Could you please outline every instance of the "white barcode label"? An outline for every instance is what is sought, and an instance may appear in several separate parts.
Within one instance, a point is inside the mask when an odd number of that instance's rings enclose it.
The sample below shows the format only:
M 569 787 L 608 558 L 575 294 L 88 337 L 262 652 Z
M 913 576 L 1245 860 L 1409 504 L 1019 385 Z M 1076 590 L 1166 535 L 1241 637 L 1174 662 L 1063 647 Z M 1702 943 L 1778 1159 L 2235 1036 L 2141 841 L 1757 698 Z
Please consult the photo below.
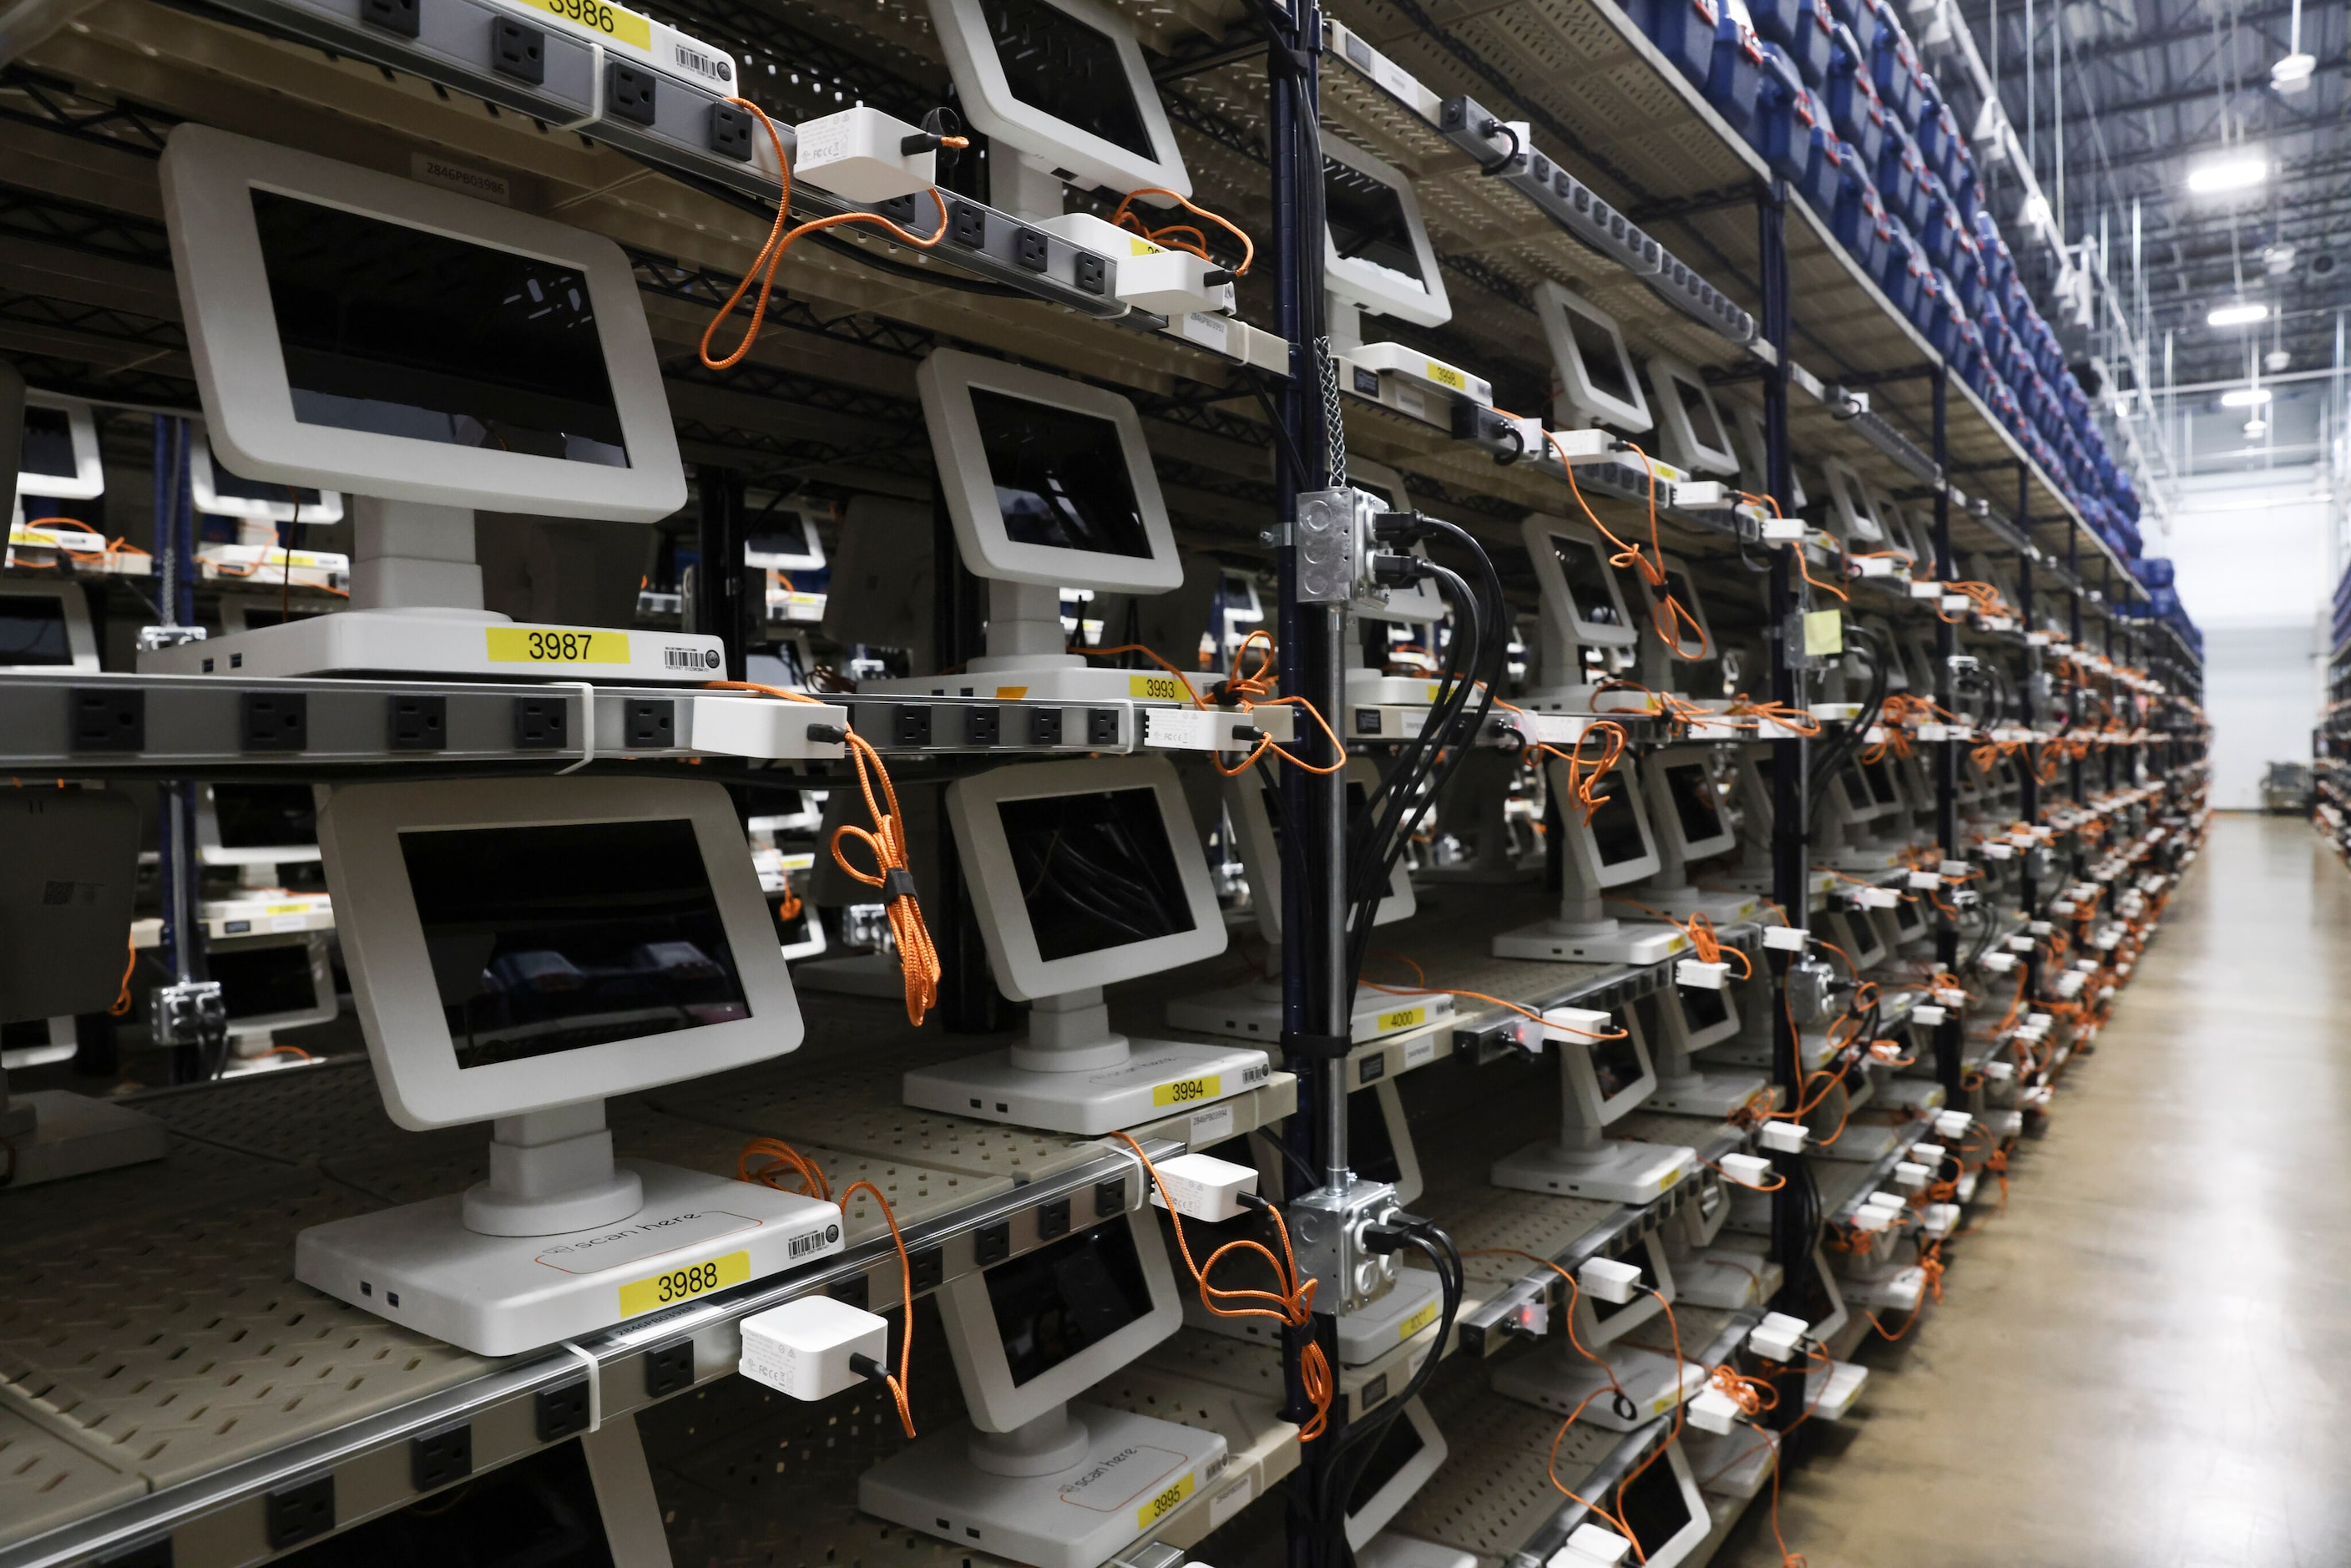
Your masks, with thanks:
M 798 1260 L 820 1251 L 825 1245 L 827 1233 L 823 1230 L 815 1230 L 792 1239 L 788 1242 L 788 1260 Z
M 723 665 L 725 655 L 716 650 L 705 650 L 690 646 L 664 645 L 664 659 L 665 668 L 673 670 L 716 670 Z
M 1186 1139 L 1188 1148 L 1197 1150 L 1232 1136 L 1235 1129 L 1235 1116 L 1232 1105 L 1228 1103 L 1195 1113 L 1190 1119 Z

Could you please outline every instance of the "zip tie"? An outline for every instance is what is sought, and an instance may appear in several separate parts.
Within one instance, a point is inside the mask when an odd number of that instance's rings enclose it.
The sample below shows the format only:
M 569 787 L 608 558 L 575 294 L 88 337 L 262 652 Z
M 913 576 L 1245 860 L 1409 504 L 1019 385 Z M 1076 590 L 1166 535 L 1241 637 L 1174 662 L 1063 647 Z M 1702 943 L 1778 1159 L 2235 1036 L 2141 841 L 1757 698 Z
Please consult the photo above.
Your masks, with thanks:
M 581 755 L 576 762 L 557 770 L 556 776 L 564 776 L 584 768 L 596 759 L 595 697 L 593 685 L 584 681 L 557 684 L 577 689 L 580 695 L 581 722 Z
M 585 1364 L 588 1373 L 587 1381 L 589 1406 L 589 1424 L 585 1431 L 592 1434 L 600 1429 L 601 1414 L 601 1405 L 600 1364 L 593 1354 L 576 1343 L 569 1340 L 559 1343 L 558 1348 L 569 1352 Z

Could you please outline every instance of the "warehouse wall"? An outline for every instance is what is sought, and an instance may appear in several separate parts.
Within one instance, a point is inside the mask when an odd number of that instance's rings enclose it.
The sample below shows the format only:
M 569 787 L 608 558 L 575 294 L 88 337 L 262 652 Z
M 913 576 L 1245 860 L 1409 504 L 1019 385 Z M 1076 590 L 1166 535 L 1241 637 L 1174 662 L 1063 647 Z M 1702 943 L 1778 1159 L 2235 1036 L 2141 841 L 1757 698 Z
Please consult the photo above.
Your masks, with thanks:
M 2329 508 L 2321 469 L 2308 465 L 2262 472 L 2204 475 L 2185 481 L 2169 542 L 2183 604 L 2207 635 L 2207 707 L 2214 725 L 2212 801 L 2220 809 L 2258 809 L 2261 774 L 2271 760 L 2307 760 L 2318 703 L 2333 581 L 2327 534 Z

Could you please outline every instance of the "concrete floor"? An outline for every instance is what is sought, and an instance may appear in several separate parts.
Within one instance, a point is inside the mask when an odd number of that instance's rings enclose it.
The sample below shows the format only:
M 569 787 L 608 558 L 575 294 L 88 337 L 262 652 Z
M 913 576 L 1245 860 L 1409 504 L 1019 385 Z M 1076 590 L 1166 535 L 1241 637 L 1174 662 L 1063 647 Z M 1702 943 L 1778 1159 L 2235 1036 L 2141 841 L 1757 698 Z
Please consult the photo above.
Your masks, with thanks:
M 2298 819 L 2221 816 L 2095 1054 L 2068 1067 L 2046 1135 L 2018 1153 L 2007 1216 L 1952 1249 L 1946 1300 L 1903 1344 L 1866 1353 L 1876 1369 L 1855 1416 L 1787 1475 L 1781 1518 L 1788 1546 L 1813 1568 L 2333 1568 L 2351 1563 L 2351 1377 L 2335 1360 L 2351 1329 L 2351 876 Z M 1726 1568 L 1777 1568 L 1765 1494 L 1715 1561 Z

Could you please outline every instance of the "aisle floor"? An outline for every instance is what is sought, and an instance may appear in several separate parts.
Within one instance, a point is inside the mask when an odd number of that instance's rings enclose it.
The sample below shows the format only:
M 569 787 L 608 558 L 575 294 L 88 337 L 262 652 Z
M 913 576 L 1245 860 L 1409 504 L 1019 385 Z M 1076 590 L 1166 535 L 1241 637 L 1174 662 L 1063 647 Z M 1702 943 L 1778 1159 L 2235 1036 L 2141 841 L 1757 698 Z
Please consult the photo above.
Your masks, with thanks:
M 2351 1440 L 2351 1385 L 2333 1354 L 2351 1325 L 2351 877 L 2298 819 L 2221 816 L 2095 1054 L 2068 1067 L 2048 1134 L 2019 1152 L 2007 1215 L 1952 1249 L 1945 1300 L 1904 1343 L 1867 1353 L 1876 1370 L 1855 1418 L 1786 1478 L 1781 1518 L 1788 1545 L 1813 1568 L 2278 1568 L 2351 1563 L 2351 1490 L 2342 1479 Z M 1715 1560 L 1725 1568 L 1777 1568 L 1765 1495 Z

